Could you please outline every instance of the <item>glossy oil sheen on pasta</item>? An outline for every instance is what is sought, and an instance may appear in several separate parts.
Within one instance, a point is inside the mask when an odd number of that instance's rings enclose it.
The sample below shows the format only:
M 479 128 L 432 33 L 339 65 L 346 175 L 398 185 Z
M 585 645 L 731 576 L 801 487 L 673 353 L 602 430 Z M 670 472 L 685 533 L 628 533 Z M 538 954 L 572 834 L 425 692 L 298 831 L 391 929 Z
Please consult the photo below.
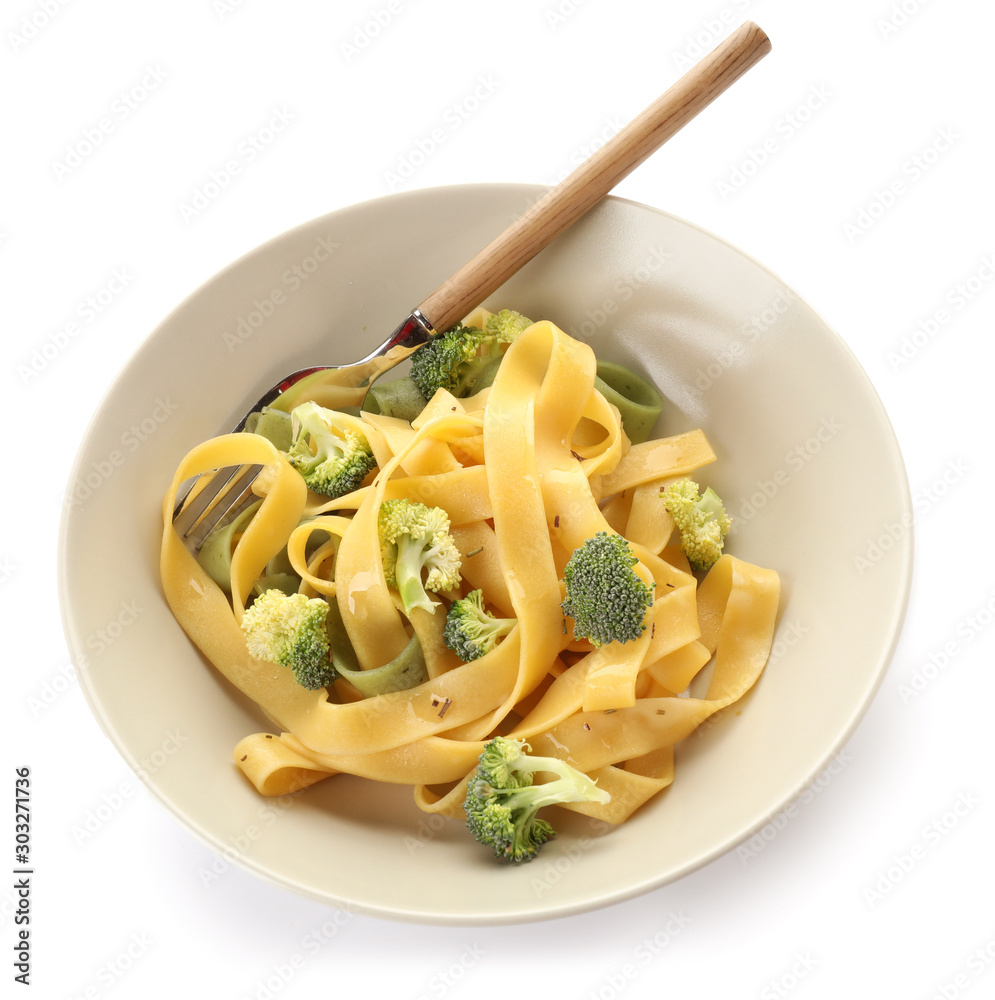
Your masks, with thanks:
M 612 794 L 607 804 L 579 803 L 565 806 L 612 823 L 621 822 L 673 780 L 673 747 L 710 716 L 739 699 L 758 679 L 770 652 L 779 598 L 778 574 L 724 553 L 699 584 L 671 533 L 674 525 L 660 502 L 660 486 L 716 460 L 702 431 L 629 445 L 618 412 L 595 387 L 596 360 L 590 348 L 544 320 L 531 326 L 510 346 L 492 386 L 470 399 L 457 399 L 441 389 L 414 422 L 363 413 L 379 472 L 359 490 L 333 501 L 309 494 L 300 475 L 266 438 L 246 433 L 216 437 L 193 449 L 181 462 L 165 502 L 160 574 L 167 600 L 182 628 L 224 676 L 259 706 L 273 729 L 248 735 L 233 748 L 234 761 L 262 795 L 281 795 L 343 771 L 379 781 L 410 784 L 420 809 L 457 815 L 482 746 L 496 733 L 527 740 L 536 754 L 563 757 Z M 239 623 L 256 582 L 271 559 L 285 548 L 301 581 L 301 592 L 335 601 L 361 669 L 370 671 L 394 660 L 416 634 L 424 652 L 429 679 L 413 688 L 365 697 L 344 680 L 313 692 L 299 685 L 288 668 L 250 657 Z M 446 510 L 463 560 L 464 591 L 480 587 L 487 604 L 519 624 L 493 651 L 464 665 L 442 642 L 445 608 L 403 616 L 397 596 L 385 583 L 376 529 L 380 501 L 401 496 Z M 561 613 L 563 568 L 571 552 L 598 531 L 620 532 L 631 543 L 640 577 L 655 585 L 653 604 L 640 639 L 595 647 L 572 636 Z M 170 517 L 178 485 L 202 471 L 246 463 L 264 464 L 262 501 L 237 542 L 231 560 L 230 596 L 200 567 L 171 528 Z M 690 682 L 708 666 L 708 685 L 702 696 L 688 696 Z M 315 550 L 306 541 L 314 531 L 332 539 Z M 479 309 L 466 323 L 479 326 L 489 314 Z

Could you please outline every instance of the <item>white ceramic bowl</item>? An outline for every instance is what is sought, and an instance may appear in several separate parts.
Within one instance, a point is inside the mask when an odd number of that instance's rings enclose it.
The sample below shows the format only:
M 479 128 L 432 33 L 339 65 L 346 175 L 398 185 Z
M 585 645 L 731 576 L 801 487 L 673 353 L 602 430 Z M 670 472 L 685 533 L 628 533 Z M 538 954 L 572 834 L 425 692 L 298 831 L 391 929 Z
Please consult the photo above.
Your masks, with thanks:
M 500 866 L 461 826 L 419 813 L 408 789 L 339 776 L 287 800 L 262 800 L 234 768 L 230 750 L 240 738 L 264 725 L 259 712 L 204 662 L 165 606 L 158 581 L 159 503 L 180 458 L 194 443 L 223 430 L 281 375 L 299 367 L 358 359 L 396 326 L 412 307 L 543 192 L 534 186 L 476 185 L 418 191 L 361 204 L 304 224 L 243 257 L 193 294 L 147 340 L 108 392 L 89 428 L 74 469 L 60 547 L 60 582 L 65 628 L 84 692 L 107 735 L 159 799 L 221 856 L 282 886 L 341 907 L 390 918 L 436 922 L 500 923 L 560 916 L 619 901 L 677 879 L 742 843 L 798 795 L 848 739 L 879 685 L 901 628 L 912 563 L 911 502 L 899 449 L 881 404 L 849 349 L 804 302 L 759 263 L 695 226 L 646 206 L 608 198 L 487 302 L 549 320 L 592 344 L 599 356 L 628 364 L 652 378 L 669 400 L 659 433 L 703 427 L 719 456 L 708 476 L 737 520 L 726 550 L 781 572 L 784 599 L 771 662 L 753 692 L 679 749 L 675 784 L 622 826 L 605 833 L 577 815 L 558 821 L 560 835 L 528 866 Z M 132 446 L 124 438 L 135 425 L 146 431 Z M 851 490 L 851 481 L 875 483 L 873 491 Z

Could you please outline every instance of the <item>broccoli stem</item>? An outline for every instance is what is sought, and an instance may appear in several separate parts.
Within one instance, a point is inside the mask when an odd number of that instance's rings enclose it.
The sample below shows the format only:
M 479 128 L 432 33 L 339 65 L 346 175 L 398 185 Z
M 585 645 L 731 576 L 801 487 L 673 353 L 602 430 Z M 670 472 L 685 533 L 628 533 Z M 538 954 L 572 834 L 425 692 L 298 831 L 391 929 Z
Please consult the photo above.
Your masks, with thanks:
M 420 607 L 432 612 L 436 605 L 428 596 L 423 584 L 421 575 L 427 554 L 424 545 L 421 541 L 406 534 L 401 534 L 397 540 L 397 558 L 395 572 L 398 592 L 405 608 L 409 610 L 414 607 Z
M 513 812 L 520 808 L 529 808 L 537 811 L 545 806 L 574 801 L 588 796 L 578 793 L 586 789 L 586 784 L 579 782 L 571 777 L 560 777 L 548 782 L 526 786 L 504 798 L 502 803 Z
M 554 773 L 559 779 L 573 779 L 579 772 L 566 762 L 559 758 L 547 756 L 540 756 L 523 752 L 519 763 L 513 766 L 513 770 L 519 773 L 529 773 L 533 774 L 541 772 Z

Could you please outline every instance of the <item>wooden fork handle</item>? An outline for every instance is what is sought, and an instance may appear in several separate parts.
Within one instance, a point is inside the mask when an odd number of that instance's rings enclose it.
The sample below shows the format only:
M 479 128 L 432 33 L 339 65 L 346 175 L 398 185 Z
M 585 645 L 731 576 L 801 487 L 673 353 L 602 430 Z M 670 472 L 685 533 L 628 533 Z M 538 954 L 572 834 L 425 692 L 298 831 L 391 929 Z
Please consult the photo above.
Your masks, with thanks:
M 746 22 L 559 184 L 553 188 L 418 306 L 437 331 L 443 332 L 454 325 L 606 195 L 618 183 L 772 49 L 766 34 L 754 22 Z

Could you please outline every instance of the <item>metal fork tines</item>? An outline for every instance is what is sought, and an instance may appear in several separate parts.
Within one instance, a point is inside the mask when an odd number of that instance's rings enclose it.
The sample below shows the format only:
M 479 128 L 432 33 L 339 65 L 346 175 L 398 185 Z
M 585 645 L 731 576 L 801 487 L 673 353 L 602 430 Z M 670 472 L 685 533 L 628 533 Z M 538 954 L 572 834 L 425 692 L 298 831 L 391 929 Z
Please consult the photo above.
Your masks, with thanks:
M 173 514 L 173 526 L 189 549 L 197 553 L 215 529 L 231 522 L 260 498 L 252 491 L 252 485 L 264 467 L 260 465 L 244 465 L 220 468 L 212 473 L 205 473 L 188 482 L 180 492 Z

